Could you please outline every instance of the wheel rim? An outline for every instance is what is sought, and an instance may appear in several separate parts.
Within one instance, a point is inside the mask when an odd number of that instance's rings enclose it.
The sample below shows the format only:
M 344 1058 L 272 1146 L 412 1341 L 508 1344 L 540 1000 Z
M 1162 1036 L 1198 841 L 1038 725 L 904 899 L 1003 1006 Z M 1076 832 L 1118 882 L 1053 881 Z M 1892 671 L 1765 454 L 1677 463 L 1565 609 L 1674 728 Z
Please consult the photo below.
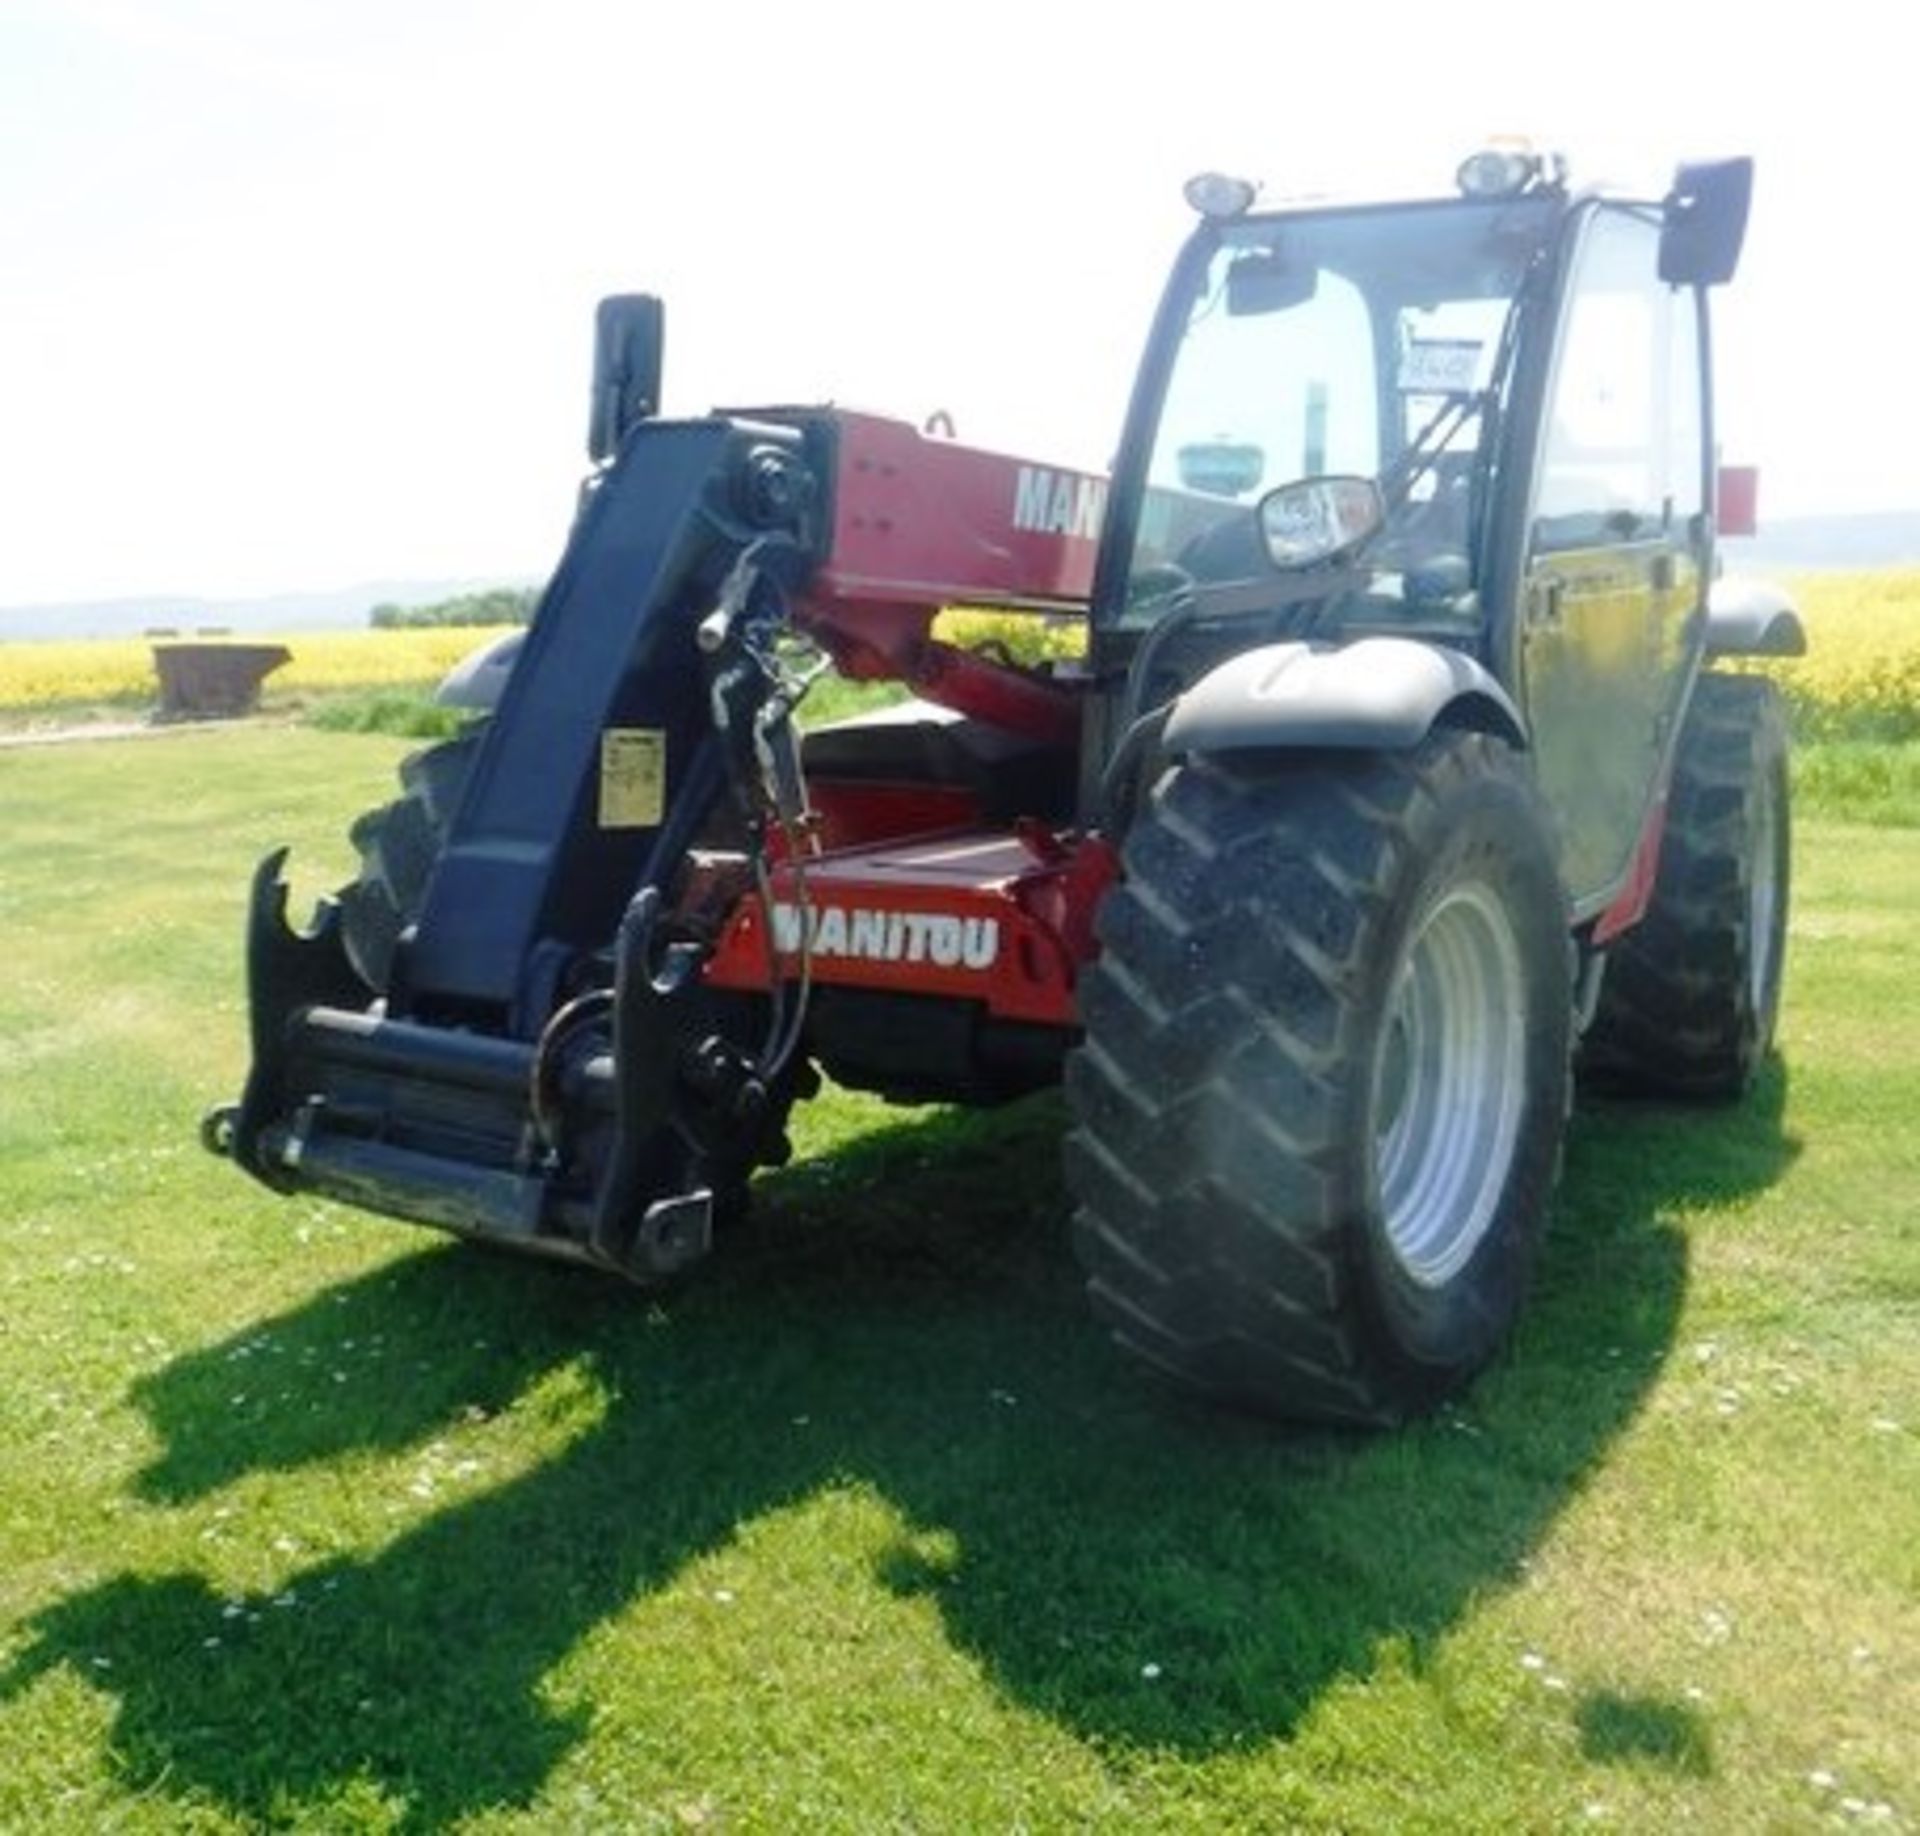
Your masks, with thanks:
M 1489 888 L 1471 884 L 1454 889 L 1427 913 L 1403 958 L 1379 1043 L 1373 1079 L 1374 1168 L 1387 1243 L 1408 1277 L 1426 1288 L 1442 1285 L 1465 1267 L 1493 1223 L 1515 1151 L 1524 1096 L 1525 995 L 1519 944 L 1505 907 Z
M 1767 1009 L 1774 971 L 1780 874 L 1779 849 L 1779 812 L 1772 784 L 1764 784 L 1757 803 L 1752 841 L 1748 915 L 1748 969 L 1750 1006 L 1755 1016 L 1763 1016 Z

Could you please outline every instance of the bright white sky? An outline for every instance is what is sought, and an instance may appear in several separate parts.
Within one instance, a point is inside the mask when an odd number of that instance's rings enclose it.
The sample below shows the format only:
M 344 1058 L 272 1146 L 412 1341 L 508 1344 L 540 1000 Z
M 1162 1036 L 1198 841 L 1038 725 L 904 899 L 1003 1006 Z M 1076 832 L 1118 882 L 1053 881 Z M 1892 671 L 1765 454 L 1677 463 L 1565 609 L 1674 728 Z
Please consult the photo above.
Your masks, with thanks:
M 0 604 L 163 592 L 234 596 L 384 577 L 542 575 L 556 556 L 581 468 L 593 300 L 640 287 L 668 297 L 667 410 L 825 398 L 920 419 L 944 406 L 967 440 L 1100 464 L 1109 453 L 1159 278 L 1186 224 L 1180 182 L 1210 165 L 1263 178 L 1271 194 L 1443 183 L 1462 153 L 1490 132 L 1523 130 L 1573 153 L 1576 175 L 1664 178 L 1677 156 L 1752 151 L 1760 168 L 1746 263 L 1719 316 L 1722 434 L 1726 457 L 1763 465 L 1762 514 L 1920 506 L 1920 259 L 1915 256 L 1912 43 L 1893 4 L 1704 8 L 1679 0 L 1482 0 L 1424 6 L 965 0 L 950 6 L 747 0 L 0 0 Z

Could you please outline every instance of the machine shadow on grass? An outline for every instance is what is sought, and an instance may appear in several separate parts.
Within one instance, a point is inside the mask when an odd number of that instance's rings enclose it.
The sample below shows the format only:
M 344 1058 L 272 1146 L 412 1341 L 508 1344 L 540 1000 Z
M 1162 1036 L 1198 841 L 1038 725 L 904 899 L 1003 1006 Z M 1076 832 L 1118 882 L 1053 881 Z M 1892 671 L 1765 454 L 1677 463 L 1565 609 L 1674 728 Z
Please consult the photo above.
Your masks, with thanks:
M 447 1246 L 406 1257 L 141 1381 L 135 1393 L 164 1447 L 137 1486 L 145 1509 L 192 1510 L 246 1475 L 416 1447 L 579 1362 L 598 1379 L 605 1411 L 545 1465 L 433 1511 L 372 1555 L 316 1560 L 273 1594 L 229 1602 L 200 1572 L 119 1575 L 43 1610 L 0 1686 L 2 1700 L 65 1665 L 118 1701 L 111 1746 L 130 1788 L 209 1797 L 245 1816 L 274 1818 L 360 1783 L 402 1801 L 416 1827 L 532 1800 L 590 1720 L 543 1699 L 543 1680 L 585 1636 L 754 1519 L 833 1484 L 869 1483 L 913 1530 L 878 1566 L 881 1586 L 935 1600 L 948 1634 L 1011 1699 L 1103 1744 L 1195 1754 L 1287 1735 L 1330 1686 L 1393 1659 L 1417 1667 L 1475 1597 L 1505 1584 L 1641 1405 L 1670 1345 L 1686 1282 L 1685 1244 L 1671 1213 L 1752 1192 L 1776 1178 L 1793 1152 L 1779 1131 L 1784 1079 L 1775 1066 L 1747 1106 L 1731 1113 L 1587 1108 L 1576 1122 L 1553 1233 L 1519 1344 L 1454 1410 L 1394 1436 L 1310 1435 L 1207 1413 L 1134 1373 L 1086 1319 L 1063 1233 L 1052 1099 L 993 1117 L 946 1116 L 880 1131 L 764 1183 L 762 1217 L 696 1283 L 654 1302 L 593 1278 Z M 237 1368 L 269 1402 L 256 1414 L 233 1407 Z M 926 1562 L 927 1530 L 954 1556 Z

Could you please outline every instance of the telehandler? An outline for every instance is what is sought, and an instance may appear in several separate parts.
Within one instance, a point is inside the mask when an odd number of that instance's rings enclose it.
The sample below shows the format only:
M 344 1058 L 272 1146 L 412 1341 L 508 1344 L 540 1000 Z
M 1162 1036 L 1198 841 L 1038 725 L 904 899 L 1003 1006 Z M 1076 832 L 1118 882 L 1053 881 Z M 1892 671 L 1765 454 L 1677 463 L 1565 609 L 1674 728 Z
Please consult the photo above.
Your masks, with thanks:
M 655 1282 L 699 1260 L 818 1075 L 900 1099 L 995 1103 L 1065 1079 L 1074 1237 L 1096 1311 L 1130 1351 L 1223 1401 L 1297 1418 L 1372 1424 L 1427 1409 L 1489 1361 L 1513 1325 L 1546 1216 L 1576 1073 L 1685 1097 L 1738 1097 L 1769 1049 L 1779 994 L 1789 877 L 1785 723 L 1771 683 L 1713 663 L 1804 648 L 1794 611 L 1776 596 L 1715 594 L 1716 478 L 1707 302 L 1735 271 L 1751 195 L 1750 161 L 1682 165 L 1663 198 L 1574 189 L 1560 160 L 1510 145 L 1470 156 L 1450 193 L 1398 202 L 1262 209 L 1250 184 L 1210 175 L 1187 188 L 1197 216 L 1154 318 L 1110 476 L 1000 456 L 862 413 L 792 406 L 661 419 L 662 308 L 645 295 L 605 300 L 598 313 L 588 481 L 565 551 L 522 642 L 462 673 L 470 727 L 403 766 L 403 795 L 355 826 L 363 870 L 300 931 L 288 925 L 282 850 L 257 871 L 248 933 L 252 1063 L 241 1100 L 207 1117 L 206 1143 L 265 1182 Z M 1083 618 L 1085 657 L 1038 667 L 941 641 L 934 617 L 954 604 Z M 794 714 L 815 672 L 905 683 L 916 698 L 802 734 Z

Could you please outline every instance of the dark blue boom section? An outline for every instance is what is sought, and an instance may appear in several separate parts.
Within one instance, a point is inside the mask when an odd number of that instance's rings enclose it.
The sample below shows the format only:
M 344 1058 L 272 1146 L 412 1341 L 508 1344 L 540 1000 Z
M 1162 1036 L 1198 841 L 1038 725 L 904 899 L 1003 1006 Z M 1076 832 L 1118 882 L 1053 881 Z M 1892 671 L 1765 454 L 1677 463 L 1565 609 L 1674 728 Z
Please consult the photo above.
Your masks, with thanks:
M 241 1102 L 208 1117 L 208 1142 L 277 1190 L 309 1189 L 383 1212 L 645 1276 L 670 1272 L 706 1251 L 714 1192 L 750 1169 L 766 1093 L 736 1044 L 748 997 L 712 995 L 699 984 L 700 949 L 664 926 L 664 889 L 729 784 L 724 696 L 741 671 L 714 608 L 767 592 L 770 577 L 742 561 L 773 547 L 790 574 L 806 564 L 809 432 L 715 417 L 634 425 L 614 462 L 595 479 L 497 708 L 480 730 L 417 916 L 396 938 L 382 988 L 355 965 L 338 901 L 324 901 L 305 934 L 287 924 L 283 850 L 264 861 L 255 879 L 248 938 L 253 1063 Z M 641 783 L 615 808 L 602 757 L 608 741 L 639 747 Z

